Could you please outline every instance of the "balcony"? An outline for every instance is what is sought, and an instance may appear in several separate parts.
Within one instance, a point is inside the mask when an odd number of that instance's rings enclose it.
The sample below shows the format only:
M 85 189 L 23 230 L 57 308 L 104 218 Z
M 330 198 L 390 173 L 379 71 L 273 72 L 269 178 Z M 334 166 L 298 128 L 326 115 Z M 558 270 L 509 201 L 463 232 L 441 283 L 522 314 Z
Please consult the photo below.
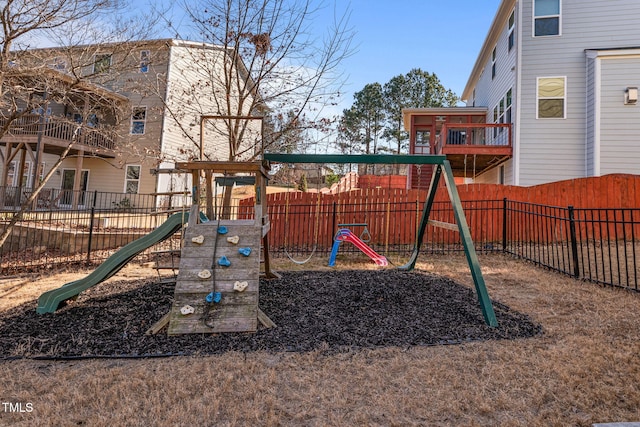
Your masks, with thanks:
M 512 142 L 512 124 L 466 123 L 461 124 L 443 123 L 441 129 L 436 138 L 435 154 L 445 154 L 450 163 L 455 176 L 464 177 L 474 177 L 486 171 L 499 165 L 512 157 L 513 153 Z
M 42 135 L 42 146 L 45 153 L 60 155 L 66 149 L 70 143 L 74 142 L 74 147 L 70 154 L 75 154 L 81 149 L 85 152 L 104 157 L 115 158 L 116 135 L 113 130 L 102 127 L 90 128 L 85 126 L 83 129 L 79 129 L 79 125 L 68 119 L 52 116 L 45 117 L 41 124 L 41 116 L 36 114 L 29 114 L 20 117 L 12 122 L 7 131 L 0 140 L 1 145 L 12 144 L 28 144 L 34 152 L 38 143 L 39 136 Z M 0 129 L 6 125 L 6 119 L 0 119 Z
M 455 176 L 465 178 L 475 178 L 481 174 L 487 172 L 513 157 L 512 140 L 512 125 L 508 123 L 486 123 L 489 112 L 486 107 L 436 107 L 434 108 L 411 108 L 403 109 L 403 117 L 404 127 L 410 136 L 409 153 L 414 154 L 432 154 L 445 155 L 451 166 Z M 418 173 L 411 172 L 410 177 L 411 188 L 417 188 L 421 186 L 417 177 Z M 505 111 L 504 116 L 504 121 L 510 121 L 510 117 Z

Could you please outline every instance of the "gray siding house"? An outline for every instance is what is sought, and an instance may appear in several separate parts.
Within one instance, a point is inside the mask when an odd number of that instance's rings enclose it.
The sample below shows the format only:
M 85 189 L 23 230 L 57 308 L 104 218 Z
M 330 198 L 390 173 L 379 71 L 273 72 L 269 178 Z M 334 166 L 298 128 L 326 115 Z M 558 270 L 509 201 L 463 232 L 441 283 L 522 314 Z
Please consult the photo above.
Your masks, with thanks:
M 640 81 L 640 3 L 636 0 L 597 1 L 591 0 L 504 0 L 500 5 L 462 96 L 468 105 L 488 107 L 487 123 L 497 123 L 503 118 L 501 103 L 511 90 L 510 121 L 513 125 L 513 157 L 501 165 L 476 177 L 476 182 L 499 182 L 502 175 L 505 184 L 530 185 L 559 180 L 615 173 L 640 173 L 640 104 L 637 100 Z
M 424 152 L 424 131 L 431 137 L 429 153 L 448 155 L 456 175 L 475 182 L 498 183 L 527 186 L 560 180 L 616 173 L 640 174 L 640 103 L 637 99 L 640 77 L 640 0 L 502 0 L 461 97 L 467 106 L 453 109 L 408 109 L 404 111 L 405 127 L 410 133 L 410 152 Z M 508 141 L 495 138 L 507 134 L 504 126 L 510 126 Z M 451 135 L 457 135 L 457 145 L 452 144 Z M 467 125 L 474 122 L 484 123 L 481 127 Z
M 225 93 L 222 65 L 226 54 L 222 48 L 209 44 L 170 39 L 161 39 L 128 43 L 60 48 L 35 49 L 21 53 L 20 61 L 53 76 L 57 80 L 64 80 L 73 76 L 81 76 L 84 91 L 68 103 L 51 102 L 46 109 L 30 112 L 14 123 L 0 141 L 0 187 L 30 188 L 38 177 L 43 177 L 59 157 L 62 150 L 72 142 L 74 123 L 84 123 L 82 135 L 75 134 L 74 148 L 46 186 L 55 191 L 106 192 L 140 194 L 182 192 L 191 188 L 189 174 L 152 174 L 153 169 L 172 169 L 175 163 L 199 159 L 229 161 L 229 146 L 220 119 L 210 119 L 201 125 L 202 115 L 214 116 L 239 115 L 237 105 L 231 105 L 231 112 L 221 111 L 219 101 L 214 97 Z M 242 159 L 249 159 L 255 155 L 261 136 L 261 120 L 248 119 Z M 244 64 L 238 64 L 238 75 L 248 79 Z M 90 141 L 83 136 L 92 133 L 100 134 L 100 140 Z M 259 118 L 260 112 L 247 110 L 241 115 Z M 68 204 L 64 196 L 57 204 Z M 99 98 L 104 105 L 91 101 Z M 230 103 L 234 104 L 234 96 L 230 95 Z M 82 205 L 83 196 L 77 204 Z

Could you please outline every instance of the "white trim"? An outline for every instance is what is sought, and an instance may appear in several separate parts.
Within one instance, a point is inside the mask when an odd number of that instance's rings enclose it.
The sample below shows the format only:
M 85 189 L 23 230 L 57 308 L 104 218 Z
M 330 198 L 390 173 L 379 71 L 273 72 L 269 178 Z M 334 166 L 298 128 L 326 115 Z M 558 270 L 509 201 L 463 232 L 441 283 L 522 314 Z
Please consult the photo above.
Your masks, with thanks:
M 601 173 L 601 58 L 596 56 L 594 66 L 594 133 L 593 156 L 593 173 L 597 178 Z
M 640 58 L 640 48 L 631 48 L 627 49 L 590 49 L 586 50 L 587 57 L 592 59 L 602 57 L 607 59 L 628 58 L 630 57 L 635 58 Z
M 514 108 L 515 115 L 514 120 L 513 138 L 512 141 L 513 159 L 512 163 L 513 185 L 520 185 L 520 159 L 521 155 L 520 144 L 520 132 L 521 116 L 522 102 L 521 91 L 522 72 L 520 64 L 522 63 L 522 34 L 523 1 L 518 1 L 517 5 L 518 7 L 516 31 L 516 68 Z

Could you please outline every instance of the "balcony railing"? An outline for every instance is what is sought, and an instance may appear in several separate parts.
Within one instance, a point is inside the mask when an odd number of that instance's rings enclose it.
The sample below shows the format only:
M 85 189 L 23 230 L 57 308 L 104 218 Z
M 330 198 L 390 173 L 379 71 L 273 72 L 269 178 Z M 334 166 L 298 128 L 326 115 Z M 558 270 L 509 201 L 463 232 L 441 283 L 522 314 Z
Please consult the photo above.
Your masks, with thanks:
M 504 148 L 512 146 L 512 125 L 507 123 L 498 124 L 484 123 L 473 123 L 453 124 L 447 123 L 442 126 L 441 131 L 436 140 L 436 154 L 447 154 L 442 150 L 449 146 L 500 147 Z
M 30 114 L 19 117 L 10 124 L 8 131 L 2 138 L 5 141 L 12 136 L 16 137 L 21 136 L 32 137 L 37 137 L 42 130 L 42 136 L 66 144 L 72 142 L 76 133 L 76 143 L 96 149 L 100 149 L 113 151 L 115 148 L 115 133 L 103 127 L 92 128 L 86 126 L 80 129 L 79 124 L 70 121 L 66 119 L 50 116 L 46 117 L 44 123 L 40 123 L 41 115 Z M 6 119 L 0 118 L 0 128 L 6 124 Z

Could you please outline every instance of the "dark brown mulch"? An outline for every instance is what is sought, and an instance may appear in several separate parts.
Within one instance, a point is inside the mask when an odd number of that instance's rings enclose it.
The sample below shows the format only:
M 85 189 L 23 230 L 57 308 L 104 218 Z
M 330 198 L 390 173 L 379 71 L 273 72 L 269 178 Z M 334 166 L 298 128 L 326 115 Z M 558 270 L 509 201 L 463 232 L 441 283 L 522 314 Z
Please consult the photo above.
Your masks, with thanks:
M 97 286 L 81 294 L 79 298 L 54 314 L 36 315 L 35 301 L 0 314 L 0 356 L 119 356 L 222 353 L 229 351 L 251 352 L 261 350 L 272 352 L 290 351 L 301 352 L 320 350 L 330 353 L 357 349 L 390 346 L 404 347 L 463 343 L 473 341 L 526 338 L 541 333 L 542 329 L 523 314 L 514 311 L 505 305 L 493 302 L 499 326 L 493 329 L 485 324 L 477 298 L 473 291 L 446 278 L 422 272 L 406 272 L 390 270 L 363 270 L 284 272 L 281 279 L 261 283 L 260 307 L 278 326 L 271 329 L 262 328 L 255 334 L 246 333 L 168 337 L 165 333 L 147 337 L 144 332 L 169 310 L 173 295 L 173 285 L 126 281 Z

